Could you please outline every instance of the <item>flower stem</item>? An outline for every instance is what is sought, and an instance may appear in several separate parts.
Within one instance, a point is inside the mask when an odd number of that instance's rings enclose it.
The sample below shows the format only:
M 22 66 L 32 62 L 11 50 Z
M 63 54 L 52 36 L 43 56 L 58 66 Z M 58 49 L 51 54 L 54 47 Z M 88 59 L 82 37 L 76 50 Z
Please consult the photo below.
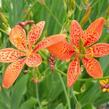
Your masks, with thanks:
M 95 79 L 93 78 L 87 78 L 83 79 L 85 78 L 81 79 L 78 79 L 78 81 L 94 81 L 99 80 L 108 79 L 109 77 L 109 76 L 103 76 L 105 77 Z M 62 76 L 67 76 L 66 73 L 65 73 L 57 68 L 54 68 L 59 72 L 60 72 L 60 74 L 64 75 Z
M 39 107 L 39 109 L 43 109 L 42 108 L 40 101 L 39 96 L 38 84 L 36 84 L 36 92 L 37 100 Z
M 72 90 L 71 92 L 72 96 L 76 105 L 76 108 L 74 109 L 81 109 L 81 106 L 76 97 L 74 93 L 73 92 Z
M 70 100 L 68 96 L 66 88 L 63 80 L 60 74 L 61 73 L 57 73 L 59 76 L 59 78 L 61 82 L 63 88 L 66 98 L 67 103 L 68 105 L 68 109 L 71 109 Z M 58 70 L 57 70 L 58 72 L 60 71 Z
M 92 81 L 96 80 L 94 81 L 99 80 L 108 79 L 109 77 L 109 76 L 105 76 L 105 77 L 95 79 L 91 78 L 86 79 L 88 78 L 84 79 L 77 79 L 80 81 Z
M 55 71 L 56 69 L 59 73 L 60 71 L 60 74 L 64 75 L 62 76 L 67 76 L 66 73 L 65 73 L 57 68 L 55 66 Z

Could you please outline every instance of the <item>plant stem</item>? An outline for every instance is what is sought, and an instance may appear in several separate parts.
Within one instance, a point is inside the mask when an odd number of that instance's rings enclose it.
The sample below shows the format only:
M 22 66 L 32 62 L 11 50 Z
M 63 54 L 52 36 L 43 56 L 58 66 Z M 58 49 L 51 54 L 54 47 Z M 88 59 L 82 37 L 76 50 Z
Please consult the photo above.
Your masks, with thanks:
M 78 104 L 79 103 L 76 97 L 73 92 L 72 90 L 71 93 L 76 104 L 77 103 Z
M 39 109 L 43 109 L 42 108 L 40 101 L 39 96 L 38 84 L 36 84 L 36 94 L 39 107 Z
M 95 79 L 91 78 L 87 79 L 77 79 L 80 81 L 88 81 L 99 80 L 108 79 L 109 77 L 109 76 L 105 76 L 105 77 Z
M 78 79 L 78 81 L 94 81 L 99 80 L 108 79 L 109 77 L 109 76 L 105 76 L 105 77 L 94 79 L 95 78 L 90 78 L 82 79 Z M 57 68 L 54 68 L 64 76 L 67 76 L 66 73 L 65 73 Z
M 76 105 L 75 109 L 81 109 L 81 106 L 76 97 L 74 93 L 73 92 L 72 90 L 71 92 L 72 96 Z
M 67 103 L 68 105 L 68 109 L 71 109 L 70 100 L 68 96 L 66 88 L 63 80 L 60 74 L 61 73 L 57 73 L 59 76 L 59 78 L 61 82 L 63 88 L 66 98 Z M 60 71 L 58 70 L 57 70 L 58 72 Z
M 54 69 L 56 70 L 62 74 L 63 76 L 67 76 L 65 73 L 57 68 Z
M 43 109 L 42 108 L 39 97 L 39 91 L 38 82 L 36 85 L 36 96 L 39 107 L 39 109 Z M 34 72 L 38 71 L 36 72 L 40 73 L 38 68 L 34 68 L 33 71 Z

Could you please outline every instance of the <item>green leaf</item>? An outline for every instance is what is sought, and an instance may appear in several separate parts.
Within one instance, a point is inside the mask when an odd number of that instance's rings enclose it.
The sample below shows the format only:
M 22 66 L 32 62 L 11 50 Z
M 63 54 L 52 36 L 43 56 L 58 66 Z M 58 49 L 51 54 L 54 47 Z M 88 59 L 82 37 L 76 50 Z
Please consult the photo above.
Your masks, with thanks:
M 35 98 L 32 97 L 26 101 L 21 105 L 20 109 L 33 109 L 33 108 L 36 103 L 37 102 Z
M 43 83 L 41 83 L 39 88 L 40 94 L 42 97 L 45 97 L 49 100 L 47 101 L 52 101 L 57 99 L 59 95 L 63 92 L 63 89 L 58 76 L 55 72 L 54 74 L 49 75 L 44 81 L 41 82 Z
M 108 75 L 109 71 L 108 72 L 109 60 L 109 56 L 104 56 L 104 57 L 99 59 L 100 63 L 104 73 Z
M 19 106 L 21 101 L 24 96 L 24 93 L 25 95 L 27 88 L 27 84 L 26 86 L 28 79 L 28 75 L 24 75 L 23 77 L 19 79 L 13 87 L 12 90 L 11 103 L 11 109 L 15 109 L 16 106 L 16 109 L 19 109 Z
M 95 83 L 93 82 L 88 84 L 88 81 L 87 83 L 88 87 L 87 85 L 86 88 L 85 93 L 84 91 L 81 95 L 77 96 L 79 97 L 79 100 L 82 106 L 90 103 L 94 103 L 94 102 L 99 95 L 100 94 L 100 90 L 98 85 L 96 81 Z
M 65 109 L 62 103 L 61 103 L 54 109 Z
M 109 93 L 108 92 L 102 93 L 104 92 L 100 93 L 99 97 L 94 101 L 96 101 L 95 105 L 98 106 L 105 103 L 109 102 Z
M 10 90 L 8 89 L 9 90 L 6 89 L 2 89 L 0 92 L 0 109 L 4 108 L 5 109 L 9 109 L 11 107 L 10 104 Z
M 81 109 L 96 109 L 94 105 L 90 104 L 88 104 L 86 105 Z
M 5 102 L 1 101 L 0 102 L 0 109 L 9 109 L 9 108 Z

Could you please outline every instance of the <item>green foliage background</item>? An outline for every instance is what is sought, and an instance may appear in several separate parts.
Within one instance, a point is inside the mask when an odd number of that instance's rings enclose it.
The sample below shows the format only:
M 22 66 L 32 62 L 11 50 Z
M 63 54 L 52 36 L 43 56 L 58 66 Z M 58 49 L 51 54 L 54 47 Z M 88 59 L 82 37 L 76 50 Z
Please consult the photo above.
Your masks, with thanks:
M 66 74 L 68 66 L 68 62 L 63 62 L 57 59 L 56 60 L 55 71 L 51 72 L 48 64 L 48 60 L 49 54 L 45 49 L 39 52 L 43 58 L 43 62 L 38 69 L 28 69 L 28 74 L 24 74 L 26 67 L 23 69 L 19 77 L 16 81 L 14 85 L 9 89 L 2 89 L 0 92 L 0 109 L 95 109 L 104 103 L 108 103 L 109 99 L 109 93 L 103 93 L 100 88 L 98 80 L 94 80 L 87 75 L 84 69 L 75 85 L 70 90 L 66 86 Z M 36 23 L 42 20 L 46 21 L 46 25 L 44 29 L 43 33 L 41 37 L 42 38 L 58 33 L 62 33 L 66 32 L 69 40 L 69 28 L 71 20 L 75 19 L 79 21 L 83 28 L 86 29 L 91 22 L 97 18 L 102 17 L 106 18 L 106 23 L 104 28 L 103 33 L 99 41 L 102 42 L 109 42 L 109 0 L 0 0 L 0 49 L 7 47 L 12 47 L 8 39 L 7 31 L 9 26 L 12 27 L 18 23 L 22 21 L 33 19 Z M 100 62 L 104 72 L 104 78 L 109 75 L 109 56 L 98 59 Z M 40 83 L 36 84 L 31 81 L 32 75 L 44 77 Z M 0 84 L 2 81 L 2 76 L 7 66 L 7 64 L 0 63 Z

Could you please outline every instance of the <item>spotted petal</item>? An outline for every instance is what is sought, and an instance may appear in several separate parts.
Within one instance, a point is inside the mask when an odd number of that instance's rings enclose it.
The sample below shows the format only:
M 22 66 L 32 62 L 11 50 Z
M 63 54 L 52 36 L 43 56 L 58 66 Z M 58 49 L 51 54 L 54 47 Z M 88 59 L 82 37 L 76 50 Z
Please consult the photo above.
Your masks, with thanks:
M 72 44 L 76 46 L 79 46 L 79 41 L 83 34 L 83 31 L 79 23 L 75 20 L 73 20 L 71 24 L 70 33 L 70 39 Z
M 92 58 L 83 58 L 83 60 L 82 61 L 86 69 L 88 74 L 94 78 L 97 79 L 95 78 L 100 78 L 104 75 L 103 74 L 101 67 L 99 63 L 96 59 Z
M 24 30 L 20 25 L 15 25 L 17 26 L 13 27 L 9 35 L 9 38 L 12 44 L 16 47 L 21 50 L 25 50 L 26 48 L 26 34 Z
M 34 52 L 36 52 L 41 49 L 44 48 L 46 48 L 53 45 L 54 44 L 55 44 L 65 39 L 65 35 L 63 34 L 59 34 L 55 35 L 48 37 L 45 39 L 39 42 L 36 46 L 34 50 Z
M 97 44 L 96 44 L 88 48 L 86 52 L 86 56 L 88 56 L 101 57 L 107 55 L 109 55 L 109 44 L 105 43 L 99 43 Z
M 105 22 L 104 18 L 100 17 L 102 18 L 99 18 L 90 24 L 89 26 L 86 30 L 84 36 L 83 34 L 84 44 L 85 46 L 89 46 L 96 42 L 97 41 L 98 41 L 102 33 L 103 26 Z
M 39 23 L 35 24 L 32 25 L 31 29 L 28 34 L 28 40 L 29 48 L 31 48 L 34 43 L 38 40 L 43 30 L 45 23 L 44 21 L 40 21 Z
M 3 81 L 2 86 L 5 88 L 9 88 L 11 85 L 12 87 L 12 85 L 15 81 L 19 75 L 24 65 L 25 61 L 25 59 L 19 59 L 19 60 L 9 65 L 6 70 L 3 77 Z
M 15 61 L 22 56 L 25 56 L 25 53 L 24 53 L 12 48 L 4 48 L 6 49 L 1 49 L 0 52 L 0 62 L 6 62 L 6 63 L 10 62 L 14 62 Z
M 80 68 L 80 63 L 78 58 L 75 58 L 70 64 L 68 69 L 67 76 L 67 86 L 70 87 L 73 85 L 78 78 L 78 76 L 79 76 L 81 71 Z
M 62 60 L 69 60 L 73 54 L 74 52 L 74 51 L 71 45 L 69 43 L 68 44 L 66 40 L 64 40 L 60 42 L 49 47 L 48 48 L 49 52 L 54 56 Z
M 27 57 L 26 62 L 26 64 L 30 67 L 37 67 L 41 64 L 42 60 L 41 56 L 39 54 L 33 53 L 31 55 Z

